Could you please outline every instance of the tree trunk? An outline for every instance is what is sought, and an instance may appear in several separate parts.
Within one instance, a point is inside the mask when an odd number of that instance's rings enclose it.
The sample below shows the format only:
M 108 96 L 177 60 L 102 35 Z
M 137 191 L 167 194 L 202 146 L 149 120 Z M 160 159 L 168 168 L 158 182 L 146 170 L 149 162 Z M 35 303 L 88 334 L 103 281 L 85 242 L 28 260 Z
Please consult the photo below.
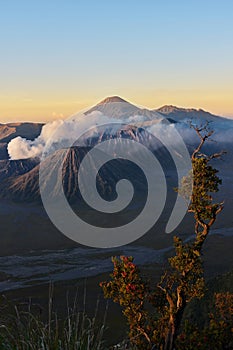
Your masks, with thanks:
M 183 301 L 182 307 L 181 307 L 177 310 L 175 314 L 171 314 L 169 319 L 168 328 L 168 329 L 165 342 L 164 350 L 174 350 L 175 348 L 175 343 L 181 323 L 186 303 Z
M 176 324 L 174 315 L 170 315 L 168 326 L 168 329 L 165 342 L 164 350 L 172 350 L 174 349 L 174 345 L 176 330 Z

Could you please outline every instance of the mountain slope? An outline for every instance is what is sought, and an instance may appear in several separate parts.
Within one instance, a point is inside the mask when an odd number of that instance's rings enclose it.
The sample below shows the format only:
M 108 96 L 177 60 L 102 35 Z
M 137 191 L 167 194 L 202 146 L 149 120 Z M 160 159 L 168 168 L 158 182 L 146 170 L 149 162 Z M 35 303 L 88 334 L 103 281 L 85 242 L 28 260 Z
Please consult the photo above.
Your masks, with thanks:
M 153 111 L 145 108 L 141 108 L 134 105 L 117 96 L 111 96 L 113 97 L 108 97 L 103 100 L 95 106 L 90 109 L 86 112 L 84 113 L 87 115 L 95 111 L 98 111 L 111 118 L 120 119 L 128 119 L 137 116 L 142 116 L 144 120 L 144 121 L 148 121 L 156 119 L 161 119 L 161 115 L 158 114 L 157 111 Z
M 0 124 L 0 142 L 3 143 L 7 143 L 14 138 L 18 136 L 19 136 L 32 140 L 39 136 L 39 135 L 44 124 L 40 123 L 21 122 L 23 123 L 16 123 Z
M 0 143 L 0 160 L 10 159 L 9 158 L 7 147 L 8 144 L 6 143 Z
M 0 160 L 0 181 L 2 181 L 5 179 L 12 177 L 16 177 L 24 174 L 28 172 L 33 169 L 33 168 L 39 164 L 39 159 L 35 158 L 31 158 L 33 159 L 13 160 Z
M 81 198 L 79 191 L 78 174 L 80 163 L 90 149 L 89 147 L 73 147 L 68 150 L 65 149 L 59 150 L 44 160 L 43 169 L 41 176 L 41 181 L 43 190 L 46 190 L 49 182 L 53 182 L 53 192 L 49 193 L 49 197 L 54 198 L 59 198 L 60 194 L 60 188 L 58 183 L 57 172 L 61 173 L 62 175 L 63 186 L 67 199 L 74 201 Z M 145 186 L 145 181 L 143 173 L 139 170 L 139 176 L 134 177 L 137 170 L 136 165 L 128 164 L 124 159 L 116 159 L 109 164 L 108 162 L 99 173 L 97 177 L 97 185 L 103 196 L 109 199 L 116 196 L 115 185 L 122 177 L 132 179 L 138 189 Z M 5 198 L 23 201 L 37 201 L 40 199 L 39 180 L 39 173 L 40 165 L 38 164 L 29 171 L 18 177 L 10 177 L 0 184 L 0 197 Z M 89 162 L 89 168 L 95 171 L 95 159 L 91 158 Z M 87 182 L 84 187 L 89 186 Z M 48 174 L 47 169 L 51 170 Z

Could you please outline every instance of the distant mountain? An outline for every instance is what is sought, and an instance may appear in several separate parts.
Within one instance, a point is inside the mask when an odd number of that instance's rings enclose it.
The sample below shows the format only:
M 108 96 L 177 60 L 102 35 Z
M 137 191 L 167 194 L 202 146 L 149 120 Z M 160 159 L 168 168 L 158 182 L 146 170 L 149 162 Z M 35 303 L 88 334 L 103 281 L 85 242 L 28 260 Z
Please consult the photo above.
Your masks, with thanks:
M 39 136 L 41 132 L 41 130 L 44 124 L 40 123 L 33 123 L 23 122 L 21 123 L 14 123 L 0 124 L 0 160 L 8 159 L 9 157 L 7 149 L 7 144 L 14 138 L 18 136 L 21 136 L 22 138 L 26 138 L 29 140 L 33 140 Z
M 95 111 L 99 111 L 106 116 L 117 119 L 126 120 L 132 120 L 132 122 L 141 122 L 145 123 L 145 126 L 156 122 L 161 122 L 165 118 L 171 123 L 175 123 L 190 120 L 201 121 L 205 120 L 217 122 L 220 121 L 229 121 L 229 119 L 222 117 L 214 115 L 208 112 L 201 109 L 187 108 L 183 108 L 171 105 L 165 105 L 161 107 L 156 109 L 152 109 L 142 108 L 131 103 L 118 96 L 112 96 L 106 98 L 93 107 L 84 113 L 87 115 Z M 134 117 L 138 117 L 135 120 Z
M 104 105 L 108 103 L 126 103 L 130 104 L 129 102 L 118 96 L 108 96 L 110 97 L 106 97 L 105 99 L 98 103 L 98 105 L 104 104 L 102 105 Z M 133 106 L 132 103 L 131 105 Z
M 159 120 L 161 119 L 161 115 L 158 114 L 157 111 L 153 111 L 145 108 L 141 108 L 136 106 L 117 96 L 111 96 L 113 97 L 108 97 L 103 100 L 95 106 L 90 109 L 86 112 L 84 113 L 87 115 L 95 111 L 99 111 L 105 115 L 111 118 L 120 119 L 127 119 L 132 118 L 136 116 L 142 116 L 144 121 Z
M 226 118 L 219 117 L 201 109 L 187 108 L 182 108 L 171 105 L 166 105 L 154 110 L 154 111 L 162 115 L 163 117 L 172 119 L 176 122 L 180 122 L 186 119 L 190 120 L 192 119 L 199 120 L 217 121 L 221 120 L 222 121 Z
M 40 123 L 35 123 L 24 122 L 20 123 L 16 123 L 0 124 L 0 142 L 3 143 L 7 143 L 14 138 L 18 136 L 32 140 L 39 136 L 42 128 L 44 124 Z

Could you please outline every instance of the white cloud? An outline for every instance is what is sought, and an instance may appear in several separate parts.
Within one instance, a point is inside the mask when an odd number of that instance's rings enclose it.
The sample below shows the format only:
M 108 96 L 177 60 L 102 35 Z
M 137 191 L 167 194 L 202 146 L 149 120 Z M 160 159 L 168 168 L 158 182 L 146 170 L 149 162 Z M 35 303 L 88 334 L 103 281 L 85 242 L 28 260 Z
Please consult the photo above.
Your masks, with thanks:
M 24 159 L 34 157 L 41 157 L 44 149 L 45 148 L 51 152 L 57 149 L 68 147 L 77 141 L 77 136 L 89 130 L 87 135 L 90 137 L 96 135 L 97 130 L 96 127 L 100 125 L 109 123 L 111 124 L 117 121 L 115 119 L 107 117 L 98 111 L 94 111 L 94 112 L 87 114 L 80 113 L 66 120 L 56 120 L 43 126 L 41 133 L 36 139 L 32 141 L 19 137 L 16 138 L 10 141 L 8 145 L 8 152 L 11 159 Z M 176 129 L 180 134 L 183 140 L 188 144 L 197 141 L 197 137 L 194 131 L 190 129 L 188 123 L 183 122 L 175 124 L 159 123 L 155 120 L 155 124 L 149 125 L 145 124 L 144 128 L 149 132 L 160 139 L 166 139 L 166 144 L 172 146 L 178 145 L 180 142 L 176 136 L 174 140 L 174 129 Z M 213 138 L 217 141 L 232 142 L 233 126 L 231 120 L 229 126 L 227 122 L 214 123 L 213 128 L 216 132 Z M 142 123 L 143 127 L 143 121 L 147 121 L 147 117 L 142 115 L 135 115 L 119 120 L 118 117 L 117 123 L 122 122 L 122 124 Z M 115 133 L 117 128 L 118 130 L 120 125 L 112 126 L 108 128 L 108 132 Z M 79 140 L 79 145 L 85 145 L 85 138 Z

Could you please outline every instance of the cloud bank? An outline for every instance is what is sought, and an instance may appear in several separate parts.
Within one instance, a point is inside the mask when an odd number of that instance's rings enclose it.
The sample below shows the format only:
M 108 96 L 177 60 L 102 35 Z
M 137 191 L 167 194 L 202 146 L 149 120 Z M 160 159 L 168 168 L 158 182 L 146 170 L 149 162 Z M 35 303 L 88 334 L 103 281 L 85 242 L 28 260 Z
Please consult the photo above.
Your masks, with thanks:
M 114 128 L 113 124 L 117 119 L 107 117 L 97 110 L 87 115 L 82 113 L 70 118 L 66 120 L 57 120 L 49 123 L 43 126 L 41 133 L 36 139 L 32 141 L 21 137 L 17 137 L 9 142 L 8 147 L 8 152 L 11 160 L 20 159 L 24 159 L 36 157 L 41 157 L 45 149 L 50 150 L 49 153 L 61 148 L 69 147 L 69 145 L 77 141 L 77 134 L 83 133 L 89 130 L 88 137 L 98 136 L 99 130 L 97 132 L 97 127 L 107 123 L 111 124 L 111 130 L 107 131 L 113 134 L 119 129 L 119 124 Z M 190 144 L 196 143 L 198 139 L 194 131 L 190 129 L 188 122 L 183 120 L 182 122 L 174 124 L 165 123 L 157 120 L 155 120 L 150 124 L 148 124 L 148 119 L 142 115 L 133 115 L 128 118 L 118 119 L 117 122 L 121 122 L 123 124 L 132 124 L 137 123 L 154 136 L 159 135 L 159 138 L 166 138 L 166 142 L 173 146 L 179 141 L 174 138 L 174 128 L 179 132 L 185 143 Z M 218 142 L 232 142 L 233 128 L 233 122 L 229 120 L 229 123 L 223 122 L 214 123 L 213 128 L 216 132 L 213 137 Z M 83 139 L 79 141 L 78 145 L 85 145 L 85 136 Z

